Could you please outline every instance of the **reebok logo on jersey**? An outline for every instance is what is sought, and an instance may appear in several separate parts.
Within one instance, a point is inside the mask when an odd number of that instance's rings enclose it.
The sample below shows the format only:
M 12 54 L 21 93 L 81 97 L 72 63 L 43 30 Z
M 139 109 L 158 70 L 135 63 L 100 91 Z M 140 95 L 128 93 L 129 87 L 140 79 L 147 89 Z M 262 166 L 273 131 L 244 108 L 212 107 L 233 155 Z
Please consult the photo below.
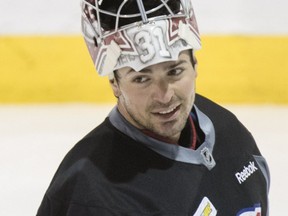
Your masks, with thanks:
M 240 184 L 241 184 L 247 180 L 254 172 L 258 170 L 259 169 L 255 166 L 255 162 L 254 161 L 250 161 L 248 166 L 244 166 L 242 171 L 236 173 L 235 175 L 239 183 Z

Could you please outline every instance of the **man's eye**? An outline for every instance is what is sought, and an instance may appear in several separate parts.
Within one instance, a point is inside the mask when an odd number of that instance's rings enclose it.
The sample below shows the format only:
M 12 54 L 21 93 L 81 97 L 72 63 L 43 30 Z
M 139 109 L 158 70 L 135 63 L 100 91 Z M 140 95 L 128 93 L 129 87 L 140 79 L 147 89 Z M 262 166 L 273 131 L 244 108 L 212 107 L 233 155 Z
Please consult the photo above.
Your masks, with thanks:
M 144 77 L 140 76 L 135 78 L 134 77 L 133 82 L 139 83 L 143 83 L 147 81 L 148 81 L 148 77 Z
M 168 72 L 169 77 L 170 76 L 175 76 L 180 75 L 183 71 L 183 69 L 181 68 L 176 68 L 171 70 Z

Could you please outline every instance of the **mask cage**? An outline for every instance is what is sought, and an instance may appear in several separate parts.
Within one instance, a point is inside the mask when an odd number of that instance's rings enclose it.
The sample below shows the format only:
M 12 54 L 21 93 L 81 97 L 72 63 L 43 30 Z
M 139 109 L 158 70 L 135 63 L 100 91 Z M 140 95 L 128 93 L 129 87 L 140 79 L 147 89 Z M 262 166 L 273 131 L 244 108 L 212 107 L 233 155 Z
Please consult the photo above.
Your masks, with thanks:
M 104 40 L 107 36 L 114 34 L 119 31 L 122 31 L 131 27 L 139 26 L 156 21 L 164 19 L 172 18 L 185 17 L 189 18 L 193 13 L 192 6 L 190 0 L 180 0 L 179 8 L 176 10 L 170 7 L 168 4 L 176 0 L 159 0 L 161 3 L 153 8 L 146 10 L 143 3 L 143 0 L 136 0 L 139 11 L 139 13 L 127 14 L 122 13 L 121 14 L 122 10 L 129 1 L 127 0 L 123 0 L 116 12 L 112 12 L 101 8 L 101 6 L 105 0 L 101 0 L 99 1 L 95 0 L 94 4 L 87 0 L 82 0 L 82 31 L 86 40 L 87 40 L 91 43 L 93 42 L 96 46 Z M 110 23 L 114 19 L 115 24 L 112 28 L 108 29 L 103 24 L 102 20 L 103 15 L 110 18 Z M 122 26 L 120 24 L 120 20 L 126 20 L 125 23 L 129 23 Z M 162 9 L 160 15 L 154 16 L 153 15 L 160 11 Z M 162 15 L 164 10 L 166 15 Z

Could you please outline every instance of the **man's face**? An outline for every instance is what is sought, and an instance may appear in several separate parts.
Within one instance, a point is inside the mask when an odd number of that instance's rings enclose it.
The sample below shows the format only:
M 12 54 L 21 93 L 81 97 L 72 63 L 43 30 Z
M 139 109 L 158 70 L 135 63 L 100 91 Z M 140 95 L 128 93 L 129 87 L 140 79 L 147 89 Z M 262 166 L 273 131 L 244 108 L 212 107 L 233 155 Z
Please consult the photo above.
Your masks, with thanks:
M 171 142 L 177 142 L 180 136 L 181 132 L 185 125 L 189 114 L 193 105 L 195 97 L 195 81 L 197 74 L 192 65 L 189 51 L 183 51 L 179 56 L 179 60 L 161 63 L 147 67 L 138 72 L 128 67 L 122 68 L 118 70 L 119 80 L 111 83 L 115 96 L 118 96 L 118 108 L 120 112 L 131 124 L 140 129 L 144 129 L 171 140 Z

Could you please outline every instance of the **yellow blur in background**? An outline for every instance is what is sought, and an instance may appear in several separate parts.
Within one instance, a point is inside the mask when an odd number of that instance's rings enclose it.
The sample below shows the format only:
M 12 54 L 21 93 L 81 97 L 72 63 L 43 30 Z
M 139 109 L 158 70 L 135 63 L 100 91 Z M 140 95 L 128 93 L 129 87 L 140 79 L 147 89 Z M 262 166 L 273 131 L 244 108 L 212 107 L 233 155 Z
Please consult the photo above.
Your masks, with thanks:
M 82 36 L 18 36 L 0 36 L 0 103 L 55 103 L 76 102 L 109 103 L 115 100 L 106 77 L 99 77 L 95 70 Z M 283 104 L 288 104 L 288 37 L 284 36 L 210 36 L 202 36 L 203 49 L 196 53 L 198 60 L 197 92 L 221 103 L 237 103 L 262 104 L 266 103 Z

